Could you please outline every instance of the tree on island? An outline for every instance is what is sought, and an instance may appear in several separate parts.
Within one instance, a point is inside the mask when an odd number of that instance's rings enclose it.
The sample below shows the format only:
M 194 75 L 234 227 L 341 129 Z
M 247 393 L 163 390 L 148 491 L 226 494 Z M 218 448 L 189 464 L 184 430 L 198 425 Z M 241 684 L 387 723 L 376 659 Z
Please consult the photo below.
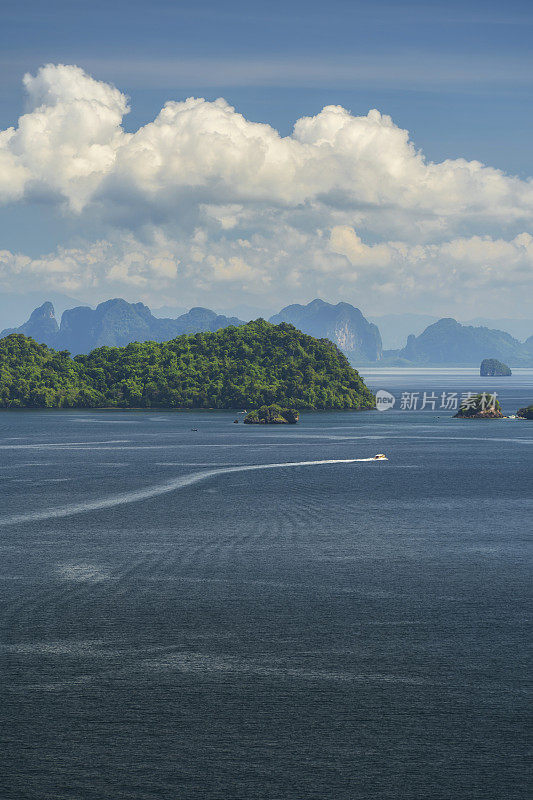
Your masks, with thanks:
M 479 394 L 471 396 L 463 401 L 459 410 L 454 416 L 458 418 L 476 418 L 481 419 L 502 418 L 503 416 L 499 402 L 495 395 L 487 392 L 484 392 Z
M 294 424 L 298 422 L 299 418 L 299 412 L 295 409 L 283 408 L 276 404 L 272 404 L 268 406 L 264 405 L 256 410 L 251 411 L 244 419 L 244 423 L 249 424 Z
M 517 416 L 524 419 L 533 420 L 533 404 L 529 406 L 521 408 L 517 411 Z
M 505 376 L 512 376 L 512 371 L 508 366 L 499 360 L 492 358 L 482 360 L 480 367 L 480 376 L 484 377 Z

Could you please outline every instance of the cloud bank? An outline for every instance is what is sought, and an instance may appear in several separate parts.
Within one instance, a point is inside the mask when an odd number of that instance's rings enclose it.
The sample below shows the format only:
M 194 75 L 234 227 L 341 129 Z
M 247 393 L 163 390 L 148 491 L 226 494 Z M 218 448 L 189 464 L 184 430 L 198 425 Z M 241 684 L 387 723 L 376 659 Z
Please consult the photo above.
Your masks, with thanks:
M 213 296 L 229 308 L 236 291 L 243 298 L 271 303 L 309 299 L 317 294 L 392 309 L 398 301 L 417 309 L 457 304 L 513 306 L 531 284 L 533 260 L 533 181 L 516 178 L 475 161 L 459 159 L 430 163 L 390 117 L 375 110 L 359 117 L 338 106 L 328 106 L 315 116 L 298 119 L 290 136 L 282 137 L 272 126 L 248 121 L 222 98 L 211 103 L 201 98 L 167 102 L 154 121 L 128 133 L 122 126 L 129 101 L 116 87 L 95 80 L 76 66 L 48 65 L 24 79 L 28 105 L 17 126 L 0 132 L 0 204 L 45 202 L 76 221 L 79 232 L 77 244 L 64 243 L 54 252 L 37 259 L 0 251 L 0 285 L 18 287 L 23 281 L 38 279 L 41 285 L 104 296 L 117 292 L 155 302 L 170 295 L 185 302 Z M 88 225 L 101 233 L 96 242 L 83 239 Z

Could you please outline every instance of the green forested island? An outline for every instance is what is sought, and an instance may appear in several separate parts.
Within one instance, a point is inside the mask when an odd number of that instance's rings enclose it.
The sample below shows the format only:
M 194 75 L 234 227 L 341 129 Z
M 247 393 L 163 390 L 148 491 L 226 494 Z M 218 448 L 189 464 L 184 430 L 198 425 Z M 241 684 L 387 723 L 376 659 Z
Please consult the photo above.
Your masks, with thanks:
M 495 396 L 487 392 L 484 392 L 471 397 L 462 404 L 458 412 L 454 416 L 458 418 L 479 419 L 485 419 L 502 418 L 503 416 L 499 402 Z
M 132 343 L 124 347 L 100 347 L 88 354 L 71 357 L 68 351 L 55 351 L 21 334 L 12 334 L 0 340 L 0 407 L 5 408 L 163 408 L 227 408 L 258 407 L 274 403 L 287 407 L 302 409 L 363 409 L 375 407 L 373 395 L 339 349 L 328 340 L 314 338 L 299 331 L 290 324 L 273 325 L 261 319 L 238 327 L 231 326 L 215 332 L 183 335 L 164 343 L 150 342 Z
M 512 375 L 512 372 L 509 366 L 498 360 L 493 358 L 487 358 L 482 361 L 480 367 L 480 377 L 500 376 L 499 377 L 503 376 L 507 377 Z
M 244 424 L 296 424 L 299 419 L 299 414 L 297 410 L 293 408 L 283 408 L 276 404 L 261 407 L 248 413 L 244 420 Z

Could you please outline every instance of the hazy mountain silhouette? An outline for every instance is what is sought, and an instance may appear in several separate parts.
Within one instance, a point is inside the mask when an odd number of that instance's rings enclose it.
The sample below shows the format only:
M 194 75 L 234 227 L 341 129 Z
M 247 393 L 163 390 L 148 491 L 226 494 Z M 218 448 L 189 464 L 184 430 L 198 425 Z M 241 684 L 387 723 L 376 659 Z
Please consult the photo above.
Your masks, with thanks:
M 53 305 L 48 301 L 34 311 L 27 322 L 15 329 L 6 329 L 0 333 L 2 337 L 14 332 L 24 334 L 55 349 L 68 350 L 73 354 L 87 353 L 99 346 L 123 346 L 133 341 L 166 341 L 182 334 L 216 330 L 232 325 L 243 324 L 238 318 L 219 315 L 209 309 L 195 308 L 175 319 L 160 319 L 153 316 L 149 308 L 140 302 L 132 304 L 120 299 L 113 299 L 100 304 L 94 309 L 80 306 L 63 312 L 60 327 L 55 318 Z
M 286 307 L 269 319 L 271 323 L 289 322 L 302 331 L 318 338 L 327 338 L 331 340 L 354 360 L 374 362 L 380 360 L 382 353 L 382 345 L 380 333 L 378 327 L 367 320 L 359 309 L 347 303 L 341 302 L 335 305 L 323 301 L 318 298 L 306 305 L 295 304 Z

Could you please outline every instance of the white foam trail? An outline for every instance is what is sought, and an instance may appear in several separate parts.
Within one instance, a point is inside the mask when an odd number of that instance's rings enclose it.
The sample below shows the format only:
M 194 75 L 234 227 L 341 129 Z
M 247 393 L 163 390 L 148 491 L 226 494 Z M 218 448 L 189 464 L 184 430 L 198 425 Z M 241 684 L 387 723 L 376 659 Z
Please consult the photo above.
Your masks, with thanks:
M 79 442 L 49 443 L 26 444 L 22 445 L 0 445 L 0 450 L 27 449 L 67 449 L 75 447 L 82 447 L 86 449 L 93 445 L 98 445 L 121 444 L 126 443 L 131 440 L 123 440 L 114 440 Z
M 345 464 L 359 462 L 373 462 L 373 458 L 361 459 L 336 459 L 249 465 L 219 468 L 195 472 L 169 481 L 144 488 L 85 502 L 42 511 L 16 515 L 0 519 L 0 527 L 29 522 L 33 522 L 65 517 L 96 510 L 101 510 L 144 500 L 180 489 L 221 474 L 279 468 L 323 465 L 330 464 Z

